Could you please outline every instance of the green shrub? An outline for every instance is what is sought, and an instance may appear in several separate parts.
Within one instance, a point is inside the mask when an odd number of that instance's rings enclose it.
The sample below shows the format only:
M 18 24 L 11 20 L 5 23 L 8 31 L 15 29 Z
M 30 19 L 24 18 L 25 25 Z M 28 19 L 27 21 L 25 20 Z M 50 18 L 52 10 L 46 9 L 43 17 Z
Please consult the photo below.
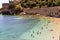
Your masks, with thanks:
M 60 2 L 59 2 L 56 4 L 60 6 Z
M 28 7 L 27 3 L 22 3 L 22 5 L 21 3 L 22 7 L 27 8 Z

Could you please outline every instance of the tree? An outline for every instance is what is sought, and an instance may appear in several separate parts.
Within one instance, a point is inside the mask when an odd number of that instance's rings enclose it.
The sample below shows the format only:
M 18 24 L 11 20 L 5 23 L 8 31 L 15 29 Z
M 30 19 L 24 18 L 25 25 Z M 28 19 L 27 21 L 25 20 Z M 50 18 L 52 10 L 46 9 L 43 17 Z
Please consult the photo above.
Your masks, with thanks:
M 49 7 L 52 6 L 53 6 L 53 1 L 55 0 L 50 0 L 49 3 Z
M 15 7 L 15 5 L 13 3 L 9 5 L 8 9 L 14 9 Z
M 21 2 L 22 7 L 27 8 L 32 8 L 36 6 L 36 0 L 23 0 L 25 1 Z
M 22 10 L 23 9 L 20 3 L 16 5 L 15 8 L 17 10 Z
M 57 5 L 60 6 L 60 2 L 58 2 Z
M 20 4 L 22 5 L 21 6 L 25 8 L 29 7 L 27 6 L 29 5 L 25 2 Z
M 15 8 L 15 12 L 16 14 L 23 11 L 23 9 L 20 3 L 16 5 Z

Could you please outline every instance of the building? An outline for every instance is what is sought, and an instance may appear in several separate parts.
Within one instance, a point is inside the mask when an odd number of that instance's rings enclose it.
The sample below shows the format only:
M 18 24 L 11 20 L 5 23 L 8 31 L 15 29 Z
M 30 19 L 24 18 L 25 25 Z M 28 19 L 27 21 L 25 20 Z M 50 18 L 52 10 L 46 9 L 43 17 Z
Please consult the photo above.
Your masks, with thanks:
M 2 7 L 3 9 L 7 9 L 9 5 L 9 3 L 2 3 Z

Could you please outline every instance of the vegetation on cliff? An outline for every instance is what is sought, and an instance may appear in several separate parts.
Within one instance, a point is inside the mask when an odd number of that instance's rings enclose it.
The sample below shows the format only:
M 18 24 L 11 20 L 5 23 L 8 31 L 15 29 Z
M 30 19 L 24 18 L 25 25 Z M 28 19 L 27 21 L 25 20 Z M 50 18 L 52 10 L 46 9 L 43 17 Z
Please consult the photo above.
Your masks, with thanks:
M 38 0 L 22 0 L 21 3 L 22 7 L 27 8 L 39 7 L 44 6 L 50 7 L 53 6 L 60 6 L 60 2 L 56 2 L 53 0 L 47 1 L 49 0 L 44 1 Z

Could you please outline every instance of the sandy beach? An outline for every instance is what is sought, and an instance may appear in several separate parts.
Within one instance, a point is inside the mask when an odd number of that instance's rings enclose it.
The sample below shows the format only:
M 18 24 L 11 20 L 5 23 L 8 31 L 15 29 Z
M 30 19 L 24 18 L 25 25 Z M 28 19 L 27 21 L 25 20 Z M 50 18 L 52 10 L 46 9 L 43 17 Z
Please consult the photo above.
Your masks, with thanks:
M 60 18 L 48 17 L 44 17 L 44 16 L 40 18 L 40 22 L 37 23 L 34 28 L 31 29 L 23 34 L 20 38 L 20 39 L 25 40 L 60 40 L 59 37 L 60 39 Z

